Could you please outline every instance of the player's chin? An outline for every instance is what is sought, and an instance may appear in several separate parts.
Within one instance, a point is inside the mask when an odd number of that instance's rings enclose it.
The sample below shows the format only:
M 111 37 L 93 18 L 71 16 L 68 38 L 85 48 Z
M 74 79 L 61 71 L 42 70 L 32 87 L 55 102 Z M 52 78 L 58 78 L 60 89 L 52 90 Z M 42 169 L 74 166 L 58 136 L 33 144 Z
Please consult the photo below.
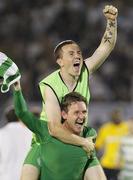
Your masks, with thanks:
M 80 134 L 83 130 L 83 126 L 77 126 L 79 127 L 75 127 L 75 128 L 74 131 L 75 129 L 75 134 L 80 135 Z
M 79 77 L 80 75 L 80 71 L 75 71 L 74 74 L 75 77 Z

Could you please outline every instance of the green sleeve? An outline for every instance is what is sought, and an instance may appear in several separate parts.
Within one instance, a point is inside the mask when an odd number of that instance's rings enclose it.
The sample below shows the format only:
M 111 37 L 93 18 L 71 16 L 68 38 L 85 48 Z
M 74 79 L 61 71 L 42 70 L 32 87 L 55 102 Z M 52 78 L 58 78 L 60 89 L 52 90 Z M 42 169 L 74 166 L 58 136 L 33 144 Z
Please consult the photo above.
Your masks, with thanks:
M 29 111 L 26 103 L 22 93 L 21 90 L 19 91 L 14 91 L 13 96 L 14 105 L 15 109 L 15 112 L 19 119 L 33 132 L 38 135 L 43 136 L 45 132 L 44 128 L 45 126 L 44 127 L 45 122 L 36 117 L 34 114 Z

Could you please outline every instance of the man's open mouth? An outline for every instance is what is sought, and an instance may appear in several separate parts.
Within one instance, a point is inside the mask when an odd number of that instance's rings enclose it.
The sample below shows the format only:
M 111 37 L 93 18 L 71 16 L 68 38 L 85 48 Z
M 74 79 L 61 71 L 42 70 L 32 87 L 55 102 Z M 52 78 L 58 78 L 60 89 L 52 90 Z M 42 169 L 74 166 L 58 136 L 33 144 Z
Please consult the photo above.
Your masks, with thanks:
M 85 123 L 83 122 L 77 122 L 74 124 L 82 125 Z
M 81 63 L 77 62 L 72 65 L 75 67 L 79 67 L 81 65 L 79 64 Z

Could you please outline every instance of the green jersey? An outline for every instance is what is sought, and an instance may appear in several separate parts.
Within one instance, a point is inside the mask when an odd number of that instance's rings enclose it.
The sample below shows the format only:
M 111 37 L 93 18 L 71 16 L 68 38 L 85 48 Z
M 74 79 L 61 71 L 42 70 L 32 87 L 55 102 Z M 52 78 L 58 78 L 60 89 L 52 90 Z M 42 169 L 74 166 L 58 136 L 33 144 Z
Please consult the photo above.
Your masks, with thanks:
M 46 85 L 50 87 L 52 89 L 56 96 L 59 103 L 59 105 L 61 101 L 64 96 L 70 92 L 68 88 L 62 79 L 61 75 L 60 74 L 60 70 L 57 70 L 42 80 L 39 84 L 42 96 L 44 96 L 43 95 Z M 77 79 L 77 83 L 73 90 L 81 94 L 87 99 L 88 103 L 89 103 L 90 98 L 89 85 L 89 73 L 87 68 L 84 62 L 81 71 L 81 73 L 78 80 Z M 47 119 L 45 111 L 45 99 L 43 99 L 43 109 L 41 115 L 41 119 L 48 121 L 47 120 Z
M 85 170 L 85 168 L 87 168 L 88 157 L 86 153 L 81 147 L 68 144 L 62 142 L 55 138 L 51 136 L 50 136 L 47 125 L 47 122 L 41 120 L 36 117 L 30 112 L 29 112 L 25 101 L 21 92 L 22 91 L 15 91 L 14 94 L 14 104 L 16 113 L 19 118 L 23 121 L 25 125 L 39 137 L 41 143 L 40 144 L 40 150 L 41 172 L 41 176 L 40 180 L 82 180 L 83 175 Z M 95 130 L 91 128 L 85 127 L 83 133 L 83 137 L 93 136 L 96 134 Z

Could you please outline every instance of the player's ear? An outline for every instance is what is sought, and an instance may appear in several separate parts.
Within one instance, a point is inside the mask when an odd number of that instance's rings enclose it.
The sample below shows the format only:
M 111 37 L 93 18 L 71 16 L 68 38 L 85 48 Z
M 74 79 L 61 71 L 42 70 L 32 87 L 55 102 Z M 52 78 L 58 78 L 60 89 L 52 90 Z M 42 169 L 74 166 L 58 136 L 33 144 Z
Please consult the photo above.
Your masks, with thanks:
M 58 58 L 56 62 L 57 62 L 57 63 L 61 68 L 63 65 L 63 63 L 61 58 Z
M 67 118 L 67 113 L 65 111 L 61 111 L 61 116 L 65 121 Z

